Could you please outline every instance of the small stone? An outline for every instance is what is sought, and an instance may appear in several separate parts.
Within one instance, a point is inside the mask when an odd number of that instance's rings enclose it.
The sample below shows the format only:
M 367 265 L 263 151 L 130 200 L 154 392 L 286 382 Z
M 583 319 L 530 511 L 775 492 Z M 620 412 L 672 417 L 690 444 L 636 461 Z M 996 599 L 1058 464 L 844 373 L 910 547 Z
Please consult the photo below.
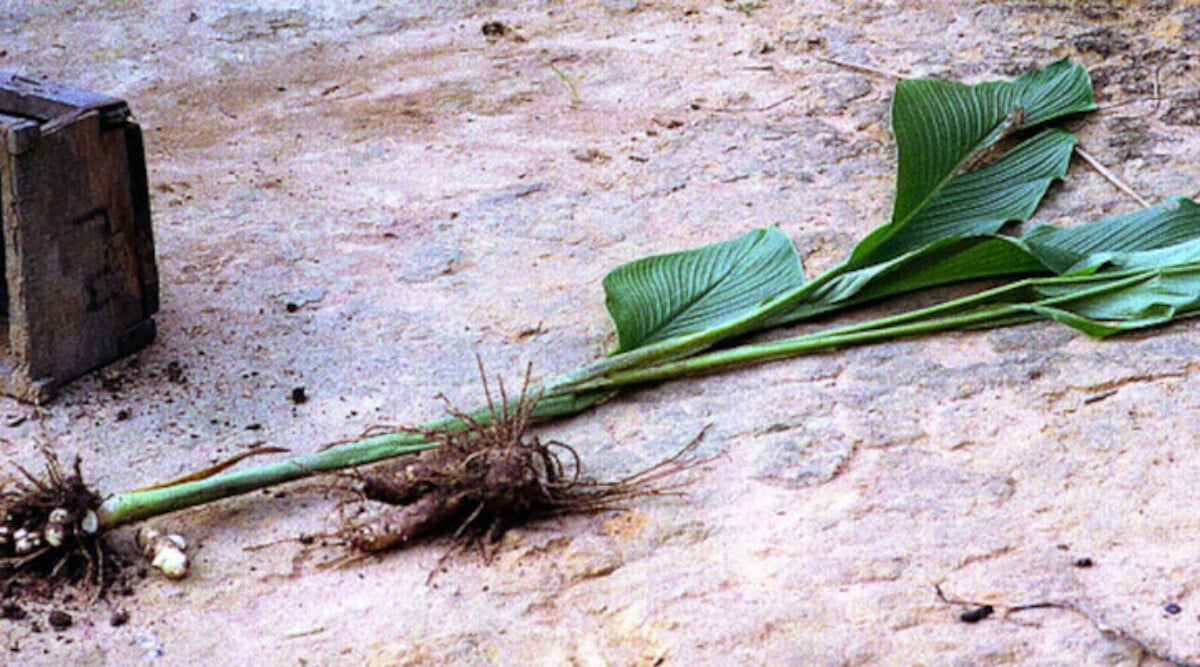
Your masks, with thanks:
M 594 147 L 586 147 L 574 150 L 571 154 L 573 158 L 581 162 L 589 163 L 594 162 L 605 162 L 609 160 L 609 156 L 599 149 Z
M 1181 606 L 1176 603 L 1168 603 L 1164 608 L 1165 612 L 1171 615 L 1176 615 L 1182 612 Z
M 293 403 L 297 405 L 301 405 L 306 403 L 308 399 L 306 392 L 306 388 L 302 386 L 297 386 L 292 389 L 290 398 Z
M 1081 557 L 1076 559 L 1073 563 L 1074 567 L 1081 568 L 1089 568 L 1093 566 L 1094 562 L 1092 558 L 1088 557 Z
M 167 380 L 174 384 L 185 384 L 187 381 L 186 372 L 186 367 L 177 360 L 173 360 L 168 362 L 165 368 L 165 375 Z
M 118 609 L 113 612 L 110 618 L 110 625 L 113 627 L 119 627 L 125 625 L 129 620 L 129 613 L 123 609 Z
M 187 575 L 189 567 L 189 559 L 185 551 L 187 546 L 186 541 L 182 536 L 175 534 L 167 534 L 153 528 L 143 528 L 136 534 L 136 542 L 151 565 L 169 579 L 178 580 L 183 578 Z

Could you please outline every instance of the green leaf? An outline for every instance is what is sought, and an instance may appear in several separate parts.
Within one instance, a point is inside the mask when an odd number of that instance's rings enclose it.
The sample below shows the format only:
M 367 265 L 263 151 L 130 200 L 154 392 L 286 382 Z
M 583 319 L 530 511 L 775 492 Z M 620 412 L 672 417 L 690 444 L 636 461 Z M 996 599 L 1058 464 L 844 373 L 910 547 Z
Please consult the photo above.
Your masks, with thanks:
M 1033 213 L 1053 180 L 1060 179 L 1065 175 L 1076 140 L 1072 134 L 1058 129 L 1046 131 L 1024 142 L 997 161 L 976 171 L 965 173 L 950 180 L 909 218 L 902 234 L 894 234 L 873 245 L 868 253 L 860 253 L 861 249 L 872 243 L 869 236 L 856 250 L 854 264 L 877 264 L 945 238 L 996 233 L 1006 222 L 1027 220 Z
M 857 303 L 931 286 L 988 277 L 1049 272 L 1066 275 L 1077 275 L 1179 265 L 1200 261 L 1200 205 L 1189 199 L 1177 197 L 1153 207 L 1068 228 L 1039 225 L 1018 239 L 992 236 L 952 239 L 935 243 L 888 262 L 848 273 L 828 285 L 816 298 L 829 302 Z
M 954 179 L 916 216 L 904 236 L 893 237 L 876 247 L 871 257 L 883 258 L 840 275 L 805 296 L 795 308 L 772 322 L 793 322 L 838 308 L 926 287 L 981 278 L 1045 271 L 1047 267 L 1018 242 L 989 236 L 1008 221 L 1022 221 L 1031 216 L 1051 182 L 1065 174 L 1075 142 L 1074 135 L 1060 130 L 1047 130 L 1026 141 L 991 165 Z M 901 248 L 910 246 L 906 251 L 897 254 Z
M 1008 302 L 1018 310 L 1057 321 L 1096 337 L 1158 325 L 1200 313 L 1200 206 L 1190 199 L 1174 198 L 1153 207 L 1068 228 L 1039 226 L 1021 239 L 1031 255 L 1062 275 L 1029 281 L 1030 289 L 1011 289 Z
M 840 275 L 808 294 L 806 300 L 774 322 L 778 324 L 808 319 L 823 313 L 929 287 L 985 278 L 1042 273 L 1048 268 L 1035 258 L 1022 243 L 1014 239 L 992 236 L 952 237 L 938 241 L 889 261 Z
M 1061 178 L 1066 169 L 1048 169 L 1058 165 L 1064 151 L 1068 155 L 1074 143 L 1062 132 L 1035 137 L 1014 151 L 1020 153 L 1016 163 L 995 164 L 974 171 L 970 168 L 1005 136 L 1062 116 L 1094 109 L 1090 80 L 1084 68 L 1064 60 L 1025 74 L 1011 82 L 989 82 L 971 86 L 932 78 L 898 82 L 892 108 L 892 124 L 898 147 L 897 190 L 891 221 L 861 240 L 848 261 L 849 268 L 859 268 L 897 257 L 935 239 L 953 235 L 994 233 L 1007 221 L 1027 219 L 1053 178 Z M 1042 173 L 1041 177 L 1011 188 L 1005 187 L 1004 195 L 991 196 L 991 188 L 1007 185 L 1008 170 Z
M 1052 181 L 1064 175 L 1075 141 L 1069 133 L 1049 128 L 997 156 L 984 155 L 1008 134 L 1094 107 L 1088 74 L 1079 66 L 1064 60 L 1024 75 L 1011 82 L 993 82 L 972 86 L 937 80 L 908 81 L 898 85 L 893 114 L 899 152 L 898 196 L 893 220 L 864 239 L 844 262 L 806 284 L 794 249 L 777 229 L 692 251 L 650 258 L 618 268 L 604 280 L 608 306 L 618 332 L 618 348 L 609 358 L 586 367 L 562 382 L 569 384 L 576 378 L 689 355 L 727 338 L 902 291 L 989 275 L 1006 275 L 1027 270 L 1031 263 L 1015 246 L 995 245 L 991 255 L 979 236 L 996 233 L 1005 223 L 1029 218 Z M 981 157 L 997 157 L 983 167 Z
M 774 227 L 755 231 L 732 240 L 682 252 L 648 257 L 620 266 L 605 277 L 606 305 L 617 328 L 619 353 L 658 341 L 706 330 L 756 312 L 764 300 L 803 283 L 803 269 L 794 247 L 786 235 Z
M 1200 205 L 1187 198 L 1172 198 L 1156 206 L 1074 227 L 1062 228 L 1047 226 L 1037 226 L 1021 238 L 1038 258 L 1057 273 L 1089 273 L 1105 268 L 1134 268 L 1178 264 L 1200 259 L 1196 245 L 1200 236 Z
M 1091 274 L 1028 278 L 948 302 L 859 323 L 798 336 L 736 346 L 679 359 L 665 361 L 596 378 L 581 384 L 588 391 L 607 390 L 622 386 L 711 372 L 719 369 L 820 352 L 836 348 L 880 342 L 943 331 L 1001 327 L 1043 319 L 1053 319 L 1097 338 L 1142 328 L 1165 324 L 1180 318 L 1200 315 L 1200 260 L 1182 264 L 1145 269 L 1101 272 Z
M 1011 310 L 1051 319 L 1098 337 L 1164 324 L 1173 320 L 1200 314 L 1200 206 L 1190 199 L 1174 198 L 1157 206 L 1069 228 L 1040 226 L 1027 233 L 1021 242 L 1030 254 L 1062 275 L 1032 280 L 996 291 L 1002 298 L 986 300 L 990 308 L 1006 304 Z M 1003 323 L 1001 319 L 987 326 Z

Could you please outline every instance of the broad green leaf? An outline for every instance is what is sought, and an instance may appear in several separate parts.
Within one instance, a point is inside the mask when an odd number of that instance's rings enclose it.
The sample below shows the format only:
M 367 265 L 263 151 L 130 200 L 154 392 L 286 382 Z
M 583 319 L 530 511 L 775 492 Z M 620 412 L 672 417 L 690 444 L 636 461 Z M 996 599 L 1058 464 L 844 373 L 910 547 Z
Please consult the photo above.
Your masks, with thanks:
M 1200 205 L 1180 196 L 1153 207 L 1068 228 L 1040 225 L 1019 238 L 992 236 L 955 239 L 935 243 L 886 263 L 846 274 L 829 286 L 827 300 L 843 301 L 848 297 L 836 291 L 850 292 L 857 303 L 931 286 L 988 277 L 1025 274 L 1051 273 L 1074 275 L 1179 265 L 1200 261 Z M 868 278 L 864 285 L 852 286 L 852 281 Z
M 1011 240 L 986 237 L 1009 221 L 1022 221 L 1031 216 L 1052 180 L 1061 178 L 1066 171 L 1076 139 L 1070 133 L 1051 129 L 1036 135 L 988 166 L 954 179 L 920 212 L 903 238 L 894 237 L 877 247 L 879 257 L 889 257 L 846 272 L 806 295 L 794 310 L 780 316 L 775 322 L 795 321 L 853 303 L 858 303 L 926 287 L 986 277 L 1045 271 L 1045 265 L 1030 256 L 1027 249 Z M 898 240 L 913 248 L 899 254 L 893 252 Z
M 888 260 L 942 237 L 996 232 L 1008 220 L 1023 220 L 1031 214 L 1052 178 L 1061 178 L 1066 165 L 1018 188 L 1005 188 L 1004 196 L 991 196 L 991 189 L 1007 185 L 1007 169 L 1031 170 L 1023 161 L 1056 163 L 1065 150 L 1068 157 L 1073 144 L 1060 134 L 1036 137 L 1022 145 L 1025 150 L 1017 164 L 971 170 L 973 165 L 1007 135 L 1067 115 L 1094 109 L 1090 79 L 1082 67 L 1063 60 L 1021 76 L 1011 82 L 988 82 L 971 86 L 934 78 L 898 82 L 892 108 L 892 125 L 898 148 L 897 189 L 891 221 L 861 240 L 847 263 L 854 269 Z
M 1174 198 L 1156 206 L 1074 227 L 1038 226 L 1023 236 L 1024 241 L 1038 258 L 1057 273 L 1088 273 L 1104 268 L 1135 268 L 1179 264 L 1197 259 L 1195 246 L 1200 238 L 1200 205 L 1186 198 Z
M 950 180 L 919 209 L 912 214 L 902 234 L 895 234 L 881 241 L 866 254 L 857 256 L 868 265 L 886 261 L 939 240 L 953 237 L 996 233 L 1006 222 L 1027 220 L 1034 212 L 1052 181 L 1064 178 L 1076 140 L 1072 134 L 1061 130 L 1047 130 L 1024 142 L 997 161 L 976 171 L 965 173 Z
M 650 343 L 709 329 L 758 311 L 762 301 L 803 283 L 803 269 L 794 247 L 786 235 L 774 227 L 755 231 L 735 239 L 688 251 L 648 257 L 620 266 L 605 277 L 606 304 L 618 332 L 618 353 Z
M 1068 228 L 1038 226 L 1023 237 L 1022 242 L 1032 256 L 1062 275 L 1030 281 L 1030 289 L 1013 289 L 1007 301 L 1022 311 L 1055 320 L 1096 337 L 1152 326 L 1195 314 L 1200 310 L 1200 205 L 1186 198 L 1174 198 L 1157 206 Z

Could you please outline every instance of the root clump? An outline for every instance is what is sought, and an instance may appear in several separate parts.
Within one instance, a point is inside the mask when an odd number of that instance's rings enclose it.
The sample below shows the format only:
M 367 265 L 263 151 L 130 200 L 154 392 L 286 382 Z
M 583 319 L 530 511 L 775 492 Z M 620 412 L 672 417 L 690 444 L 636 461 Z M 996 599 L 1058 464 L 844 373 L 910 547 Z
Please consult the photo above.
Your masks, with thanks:
M 65 470 L 54 453 L 48 448 L 42 449 L 45 462 L 44 474 L 39 477 L 22 467 L 13 465 L 22 476 L 0 490 L 0 580 L 10 581 L 20 574 L 28 573 L 47 580 L 85 581 L 98 584 L 102 590 L 106 566 L 111 566 L 111 559 L 106 563 L 107 546 L 99 535 L 95 511 L 102 499 L 84 483 L 80 468 L 80 460 L 76 458 L 71 470 Z
M 580 455 L 569 445 L 556 441 L 543 442 L 527 433 L 539 397 L 528 394 L 530 372 L 527 367 L 522 393 L 511 404 L 501 381 L 498 403 L 494 400 L 481 365 L 480 372 L 488 409 L 482 414 L 468 414 L 447 403 L 447 412 L 463 424 L 459 431 L 416 431 L 439 446 L 415 459 L 385 469 L 354 475 L 358 493 L 365 499 L 389 506 L 380 512 L 344 520 L 340 535 L 352 549 L 368 554 L 401 547 L 416 539 L 436 534 L 453 534 L 460 547 L 470 543 L 486 544 L 497 541 L 509 528 L 549 517 L 617 510 L 633 498 L 677 493 L 683 482 L 666 482 L 662 479 L 705 462 L 690 456 L 704 432 L 675 455 L 650 468 L 620 479 L 604 482 L 582 477 Z

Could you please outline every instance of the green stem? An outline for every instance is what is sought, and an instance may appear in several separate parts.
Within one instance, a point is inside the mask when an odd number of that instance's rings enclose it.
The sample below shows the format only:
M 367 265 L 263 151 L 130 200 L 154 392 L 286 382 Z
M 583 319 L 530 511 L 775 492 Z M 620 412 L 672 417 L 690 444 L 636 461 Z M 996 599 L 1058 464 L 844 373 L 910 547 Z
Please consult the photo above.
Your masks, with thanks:
M 105 500 L 97 511 L 101 531 L 164 514 L 304 478 L 318 473 L 350 468 L 428 449 L 438 446 L 418 431 L 450 431 L 464 428 L 464 422 L 455 418 L 447 418 L 426 423 L 415 430 L 376 436 L 328 448 L 322 451 L 248 469 L 224 473 L 193 481 L 117 494 Z M 575 393 L 545 398 L 538 403 L 533 412 L 533 419 L 542 420 L 577 414 L 609 396 L 608 391 L 586 394 Z M 472 419 L 482 422 L 491 419 L 491 410 L 484 406 L 469 413 Z
M 317 453 L 177 484 L 122 493 L 108 498 L 97 511 L 100 529 L 104 530 L 187 508 L 331 471 L 367 464 L 436 447 L 435 443 L 415 432 L 402 432 L 373 437 L 333 447 Z M 836 268 L 740 319 L 693 335 L 669 340 L 599 360 L 543 384 L 539 401 L 533 416 L 538 420 L 577 414 L 610 396 L 611 391 L 579 392 L 565 386 L 592 380 L 611 372 L 683 357 L 705 349 L 724 339 L 754 330 L 778 313 L 792 307 L 837 275 L 842 267 Z M 415 431 L 462 429 L 463 423 L 457 419 L 445 419 L 427 423 Z M 490 420 L 490 409 L 480 408 L 470 413 L 477 421 Z
M 625 387 L 652 382 L 711 373 L 715 371 L 825 351 L 837 348 L 893 340 L 899 338 L 955 329 L 978 327 L 994 322 L 1012 323 L 1036 319 L 1036 315 L 1026 314 L 1021 306 L 1008 305 L 989 308 L 973 313 L 892 326 L 882 326 L 876 321 L 841 329 L 763 343 L 744 345 L 644 368 L 622 371 L 576 385 L 572 389 L 587 391 Z
M 707 347 L 735 331 L 752 329 L 755 320 L 744 318 L 707 337 L 692 335 L 684 345 L 655 345 L 656 353 L 639 357 L 633 352 L 608 358 L 614 364 L 594 364 L 546 383 L 540 390 L 540 399 L 532 415 L 537 421 L 577 414 L 611 396 L 618 388 L 711 372 L 715 370 L 812 353 L 832 349 L 954 329 L 994 326 L 1038 319 L 1031 305 L 1052 306 L 1119 290 L 1157 275 L 1157 271 L 1140 270 L 1091 276 L 1031 278 L 935 306 L 844 327 L 776 341 L 746 345 L 679 359 L 685 351 Z M 326 472 L 360 466 L 438 446 L 420 432 L 464 429 L 464 421 L 451 417 L 430 422 L 414 430 L 367 438 L 296 458 L 172 485 L 128 492 L 108 498 L 97 511 L 101 530 Z M 492 408 L 483 406 L 468 414 L 473 421 L 484 422 L 493 418 Z M 809 292 L 797 290 L 778 303 L 792 307 Z M 630 367 L 631 357 L 651 361 L 642 367 Z M 776 302 L 759 312 L 778 313 Z M 1046 291 L 1063 290 L 1054 297 L 1044 297 Z
M 768 342 L 744 345 L 645 367 L 621 371 L 566 386 L 564 390 L 583 392 L 610 390 L 658 381 L 711 373 L 715 371 L 819 352 L 841 347 L 866 344 L 943 331 L 1000 326 L 1036 320 L 1042 318 L 1031 306 L 1053 306 L 1114 292 L 1154 277 L 1159 272 L 1152 270 L 1133 270 L 1100 275 L 1030 278 L 930 307 L 830 330 Z M 1070 288 L 1057 296 L 1041 298 L 1041 290 Z
M 812 280 L 764 303 L 760 308 L 737 319 L 696 333 L 660 341 L 600 359 L 544 383 L 547 396 L 573 392 L 572 387 L 615 372 L 685 358 L 730 338 L 752 332 L 776 322 L 776 318 L 794 308 L 808 297 L 845 272 L 847 264 L 843 262 Z

